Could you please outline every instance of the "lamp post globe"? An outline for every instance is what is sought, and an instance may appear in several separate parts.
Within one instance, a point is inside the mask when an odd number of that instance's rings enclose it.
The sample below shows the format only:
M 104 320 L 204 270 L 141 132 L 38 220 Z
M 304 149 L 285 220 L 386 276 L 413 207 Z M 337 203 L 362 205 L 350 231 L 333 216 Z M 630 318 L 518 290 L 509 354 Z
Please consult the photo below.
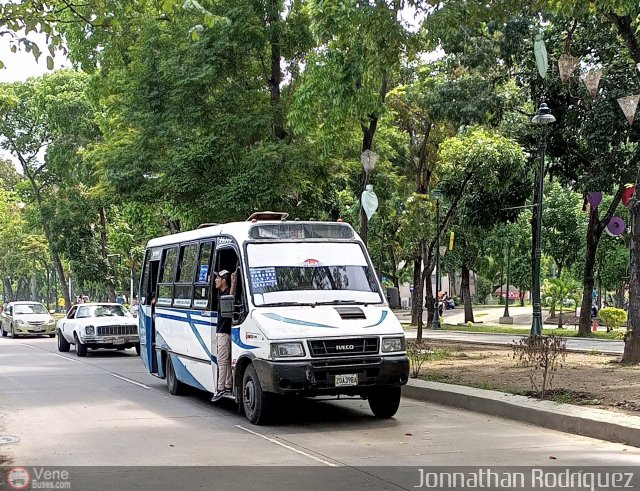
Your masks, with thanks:
M 532 119 L 532 123 L 543 127 L 540 137 L 539 143 L 540 165 L 537 176 L 536 191 L 536 226 L 535 249 L 533 260 L 533 286 L 532 290 L 533 316 L 530 336 L 538 336 L 542 334 L 541 288 L 540 289 L 541 275 L 541 241 L 543 209 L 543 197 L 544 187 L 546 139 L 547 135 L 546 127 L 550 124 L 554 123 L 556 120 L 546 103 L 542 103 L 539 108 L 537 113 Z

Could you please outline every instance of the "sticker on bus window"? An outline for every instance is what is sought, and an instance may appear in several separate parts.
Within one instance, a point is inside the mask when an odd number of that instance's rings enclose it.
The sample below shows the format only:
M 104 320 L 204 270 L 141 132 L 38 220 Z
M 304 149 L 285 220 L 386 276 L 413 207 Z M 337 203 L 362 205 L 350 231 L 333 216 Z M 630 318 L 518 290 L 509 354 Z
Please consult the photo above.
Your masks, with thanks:
M 208 304 L 208 300 L 194 300 L 194 307 L 199 308 L 206 308 Z
M 276 274 L 275 267 L 267 267 L 263 268 L 251 268 L 251 280 L 253 288 L 263 288 L 268 287 L 277 286 L 277 279 Z
M 198 276 L 198 281 L 199 283 L 203 283 L 207 282 L 208 268 L 210 267 L 207 265 L 201 265 L 200 268 Z

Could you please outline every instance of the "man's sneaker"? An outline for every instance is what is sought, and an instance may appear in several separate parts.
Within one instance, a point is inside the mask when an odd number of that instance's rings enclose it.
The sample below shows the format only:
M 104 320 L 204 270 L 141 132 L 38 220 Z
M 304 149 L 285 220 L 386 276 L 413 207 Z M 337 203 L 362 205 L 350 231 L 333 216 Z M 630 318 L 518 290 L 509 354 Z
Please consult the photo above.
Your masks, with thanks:
M 218 391 L 214 392 L 211 402 L 215 402 L 226 396 L 227 396 L 231 395 L 231 391 L 227 389 L 223 391 Z

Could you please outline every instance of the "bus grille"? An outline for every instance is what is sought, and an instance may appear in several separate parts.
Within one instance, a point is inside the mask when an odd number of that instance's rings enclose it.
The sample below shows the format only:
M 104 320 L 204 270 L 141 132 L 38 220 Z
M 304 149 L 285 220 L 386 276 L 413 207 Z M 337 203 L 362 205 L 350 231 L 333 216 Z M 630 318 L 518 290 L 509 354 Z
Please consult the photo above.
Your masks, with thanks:
M 98 326 L 97 331 L 99 336 L 110 336 L 129 335 L 133 335 L 137 334 L 137 326 L 128 326 Z
M 377 354 L 379 350 L 379 338 L 375 337 L 369 338 L 332 339 L 324 340 L 309 340 L 310 353 L 312 357 L 343 356 L 356 356 L 366 354 Z

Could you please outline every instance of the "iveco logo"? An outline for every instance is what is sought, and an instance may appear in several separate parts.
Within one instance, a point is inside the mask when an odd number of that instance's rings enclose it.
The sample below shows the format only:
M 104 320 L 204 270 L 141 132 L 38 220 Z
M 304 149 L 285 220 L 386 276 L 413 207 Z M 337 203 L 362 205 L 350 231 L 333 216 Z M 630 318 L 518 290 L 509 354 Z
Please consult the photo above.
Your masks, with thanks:
M 351 344 L 349 345 L 338 345 L 336 346 L 336 350 L 348 351 L 353 350 L 354 350 L 355 346 Z

